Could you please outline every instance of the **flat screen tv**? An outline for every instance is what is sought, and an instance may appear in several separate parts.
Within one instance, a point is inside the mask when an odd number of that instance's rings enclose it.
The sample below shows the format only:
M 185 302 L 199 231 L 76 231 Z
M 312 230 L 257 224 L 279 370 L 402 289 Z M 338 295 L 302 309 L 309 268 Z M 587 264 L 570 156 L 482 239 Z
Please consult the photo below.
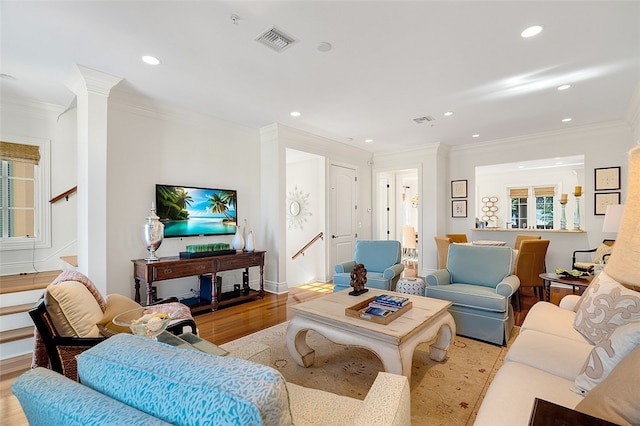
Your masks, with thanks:
M 156 184 L 156 212 L 164 226 L 164 237 L 180 237 L 235 234 L 236 230 L 237 216 L 237 190 L 232 190 L 166 185 Z

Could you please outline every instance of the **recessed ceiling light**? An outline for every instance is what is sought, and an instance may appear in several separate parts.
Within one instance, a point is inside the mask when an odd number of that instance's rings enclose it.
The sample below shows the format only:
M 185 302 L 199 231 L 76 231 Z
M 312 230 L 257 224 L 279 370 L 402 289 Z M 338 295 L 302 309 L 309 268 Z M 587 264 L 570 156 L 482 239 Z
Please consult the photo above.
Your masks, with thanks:
M 366 139 L 365 142 L 368 143 L 372 143 L 373 141 L 373 139 Z
M 529 27 L 522 31 L 521 36 L 521 37 L 526 38 L 532 37 L 539 34 L 543 29 L 544 28 L 540 25 L 535 25 Z
M 477 138 L 481 135 L 477 134 L 474 134 L 473 133 L 472 138 Z
M 293 111 L 289 114 L 293 117 L 300 117 L 301 115 L 301 113 L 297 111 Z
M 564 122 L 568 122 L 572 121 L 572 118 L 565 118 L 560 121 Z
M 572 86 L 568 84 L 565 84 L 560 86 L 557 89 L 557 90 L 562 91 L 570 88 Z
M 454 113 L 452 111 L 448 111 L 444 113 L 444 116 L 452 116 Z
M 160 64 L 160 61 L 157 57 L 147 55 L 142 57 L 142 61 L 150 65 L 156 65 Z
M 317 47 L 317 50 L 321 52 L 327 52 L 331 50 L 332 49 L 332 45 L 330 43 L 326 42 L 320 42 Z

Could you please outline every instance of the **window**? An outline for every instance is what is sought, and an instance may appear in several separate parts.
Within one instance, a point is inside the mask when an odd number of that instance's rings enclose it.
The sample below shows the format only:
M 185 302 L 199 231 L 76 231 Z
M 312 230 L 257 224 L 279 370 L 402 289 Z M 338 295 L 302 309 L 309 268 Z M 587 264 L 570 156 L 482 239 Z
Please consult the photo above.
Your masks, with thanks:
M 50 218 L 48 202 L 48 179 L 49 141 L 20 138 L 10 138 L 21 142 L 0 142 L 0 249 L 9 250 L 50 247 Z
M 554 229 L 554 208 L 555 186 L 543 186 L 545 187 L 521 188 L 513 188 L 509 189 L 509 194 L 511 206 L 511 223 L 513 228 L 522 228 L 520 229 L 535 227 L 535 229 Z M 530 201 L 530 193 L 533 197 Z M 532 223 L 535 217 L 535 225 Z

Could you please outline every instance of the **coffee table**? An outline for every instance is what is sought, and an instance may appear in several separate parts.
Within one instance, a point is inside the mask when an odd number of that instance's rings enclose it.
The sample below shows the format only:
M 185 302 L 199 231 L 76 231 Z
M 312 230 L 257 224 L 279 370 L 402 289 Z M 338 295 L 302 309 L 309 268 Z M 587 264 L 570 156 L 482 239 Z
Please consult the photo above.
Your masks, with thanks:
M 568 285 L 572 286 L 574 294 L 578 289 L 578 294 L 582 294 L 582 293 L 589 285 L 593 279 L 593 275 L 576 278 L 571 278 L 558 275 L 554 273 L 542 273 L 538 276 L 543 279 L 543 282 L 545 294 L 545 300 L 549 302 L 550 300 L 550 287 L 552 282 L 557 283 Z
M 334 343 L 365 348 L 376 354 L 381 361 L 386 372 L 403 375 L 410 379 L 413 353 L 418 344 L 430 342 L 430 358 L 438 362 L 443 361 L 456 332 L 456 326 L 453 318 L 448 310 L 452 302 L 419 296 L 414 296 L 388 291 L 373 289 L 359 296 L 352 296 L 348 294 L 351 288 L 306 302 L 291 306 L 296 315 L 290 320 L 287 330 L 287 345 L 291 355 L 299 366 L 308 367 L 314 364 L 316 352 L 306 344 L 306 337 L 308 330 L 316 331 Z M 409 298 L 413 305 L 412 309 L 386 325 L 376 323 L 345 315 L 345 309 L 363 300 L 383 293 Z

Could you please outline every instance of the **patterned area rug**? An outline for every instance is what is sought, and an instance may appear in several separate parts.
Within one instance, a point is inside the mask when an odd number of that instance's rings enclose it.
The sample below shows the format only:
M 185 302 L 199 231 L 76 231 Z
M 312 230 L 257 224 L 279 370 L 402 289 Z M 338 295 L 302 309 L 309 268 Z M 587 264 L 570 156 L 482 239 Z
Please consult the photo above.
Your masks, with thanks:
M 507 348 L 497 346 L 462 337 L 456 337 L 448 352 L 447 359 L 441 363 L 429 359 L 429 345 L 419 345 L 414 354 L 411 381 L 412 425 L 472 425 L 488 384 L 503 361 Z M 297 365 L 290 356 L 286 346 L 286 326 L 286 322 L 220 346 L 227 350 L 234 350 L 249 341 L 257 341 L 269 345 L 271 349 L 272 366 L 280 371 L 286 380 L 303 386 L 327 391 L 363 400 L 378 372 L 383 371 L 382 364 L 374 354 L 362 348 L 350 347 L 335 344 L 316 332 L 309 331 L 307 337 L 308 345 L 316 350 L 316 361 L 312 367 L 304 368 Z M 520 329 L 516 327 L 511 337 L 512 342 Z

